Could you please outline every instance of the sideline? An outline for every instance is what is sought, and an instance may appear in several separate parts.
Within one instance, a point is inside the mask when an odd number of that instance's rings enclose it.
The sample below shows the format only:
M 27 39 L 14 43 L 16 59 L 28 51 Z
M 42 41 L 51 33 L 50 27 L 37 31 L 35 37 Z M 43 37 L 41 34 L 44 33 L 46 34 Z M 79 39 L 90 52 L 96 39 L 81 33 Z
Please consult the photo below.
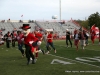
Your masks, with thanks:
M 54 44 L 57 46 L 66 47 L 67 49 L 66 45 L 58 45 Z M 96 50 L 92 49 L 91 50 L 92 51 L 100 51 L 100 50 Z M 85 50 L 90 50 L 90 49 L 85 48 L 84 50 L 87 49 Z M 71 48 L 76 48 L 74 47 L 68 47 Z

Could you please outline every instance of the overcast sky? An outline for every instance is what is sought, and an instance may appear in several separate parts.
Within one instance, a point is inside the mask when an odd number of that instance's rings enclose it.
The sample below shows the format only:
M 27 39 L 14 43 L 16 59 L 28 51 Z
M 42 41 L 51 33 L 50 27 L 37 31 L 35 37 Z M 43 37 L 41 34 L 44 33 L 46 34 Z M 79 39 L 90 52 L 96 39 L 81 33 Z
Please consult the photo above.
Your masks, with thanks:
M 6 20 L 10 18 L 12 20 L 18 20 L 20 19 L 27 20 L 31 19 L 29 20 L 52 20 L 52 16 L 55 15 L 59 16 L 58 17 L 57 21 L 58 20 L 60 19 L 59 14 L 59 0 L 0 0 L 0 20 L 4 19 Z M 100 0 L 61 0 L 61 19 L 64 20 L 70 20 L 71 18 L 74 19 L 79 19 L 83 20 L 92 14 L 98 12 L 100 13 Z M 23 17 L 20 16 L 23 15 Z

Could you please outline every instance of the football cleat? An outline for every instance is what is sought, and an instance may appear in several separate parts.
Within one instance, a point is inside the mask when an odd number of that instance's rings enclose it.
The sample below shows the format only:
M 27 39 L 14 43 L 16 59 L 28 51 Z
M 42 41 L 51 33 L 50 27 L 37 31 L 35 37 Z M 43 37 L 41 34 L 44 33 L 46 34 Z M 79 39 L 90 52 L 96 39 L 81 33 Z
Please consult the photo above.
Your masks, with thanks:
M 56 50 L 53 51 L 56 53 Z
M 33 61 L 32 59 L 32 64 L 35 64 L 36 62 L 35 58 Z
M 46 54 L 49 54 L 51 52 L 47 51 Z

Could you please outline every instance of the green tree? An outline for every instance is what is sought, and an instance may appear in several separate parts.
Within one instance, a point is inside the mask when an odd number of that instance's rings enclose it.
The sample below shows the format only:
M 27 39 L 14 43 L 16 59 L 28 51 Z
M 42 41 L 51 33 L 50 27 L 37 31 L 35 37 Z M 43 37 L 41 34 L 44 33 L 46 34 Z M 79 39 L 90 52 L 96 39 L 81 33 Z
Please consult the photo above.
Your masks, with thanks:
M 100 15 L 97 11 L 96 13 L 92 14 L 88 17 L 88 21 L 89 27 L 90 27 L 95 24 L 96 26 L 100 28 Z
M 100 30 L 100 14 L 97 12 L 95 13 L 90 15 L 88 18 L 89 25 L 90 27 L 95 24 L 96 26 L 97 28 L 98 26 Z M 99 43 L 100 41 L 100 31 L 99 32 Z
M 75 21 L 79 23 L 79 24 L 87 29 L 89 29 L 88 24 L 88 20 L 77 20 Z

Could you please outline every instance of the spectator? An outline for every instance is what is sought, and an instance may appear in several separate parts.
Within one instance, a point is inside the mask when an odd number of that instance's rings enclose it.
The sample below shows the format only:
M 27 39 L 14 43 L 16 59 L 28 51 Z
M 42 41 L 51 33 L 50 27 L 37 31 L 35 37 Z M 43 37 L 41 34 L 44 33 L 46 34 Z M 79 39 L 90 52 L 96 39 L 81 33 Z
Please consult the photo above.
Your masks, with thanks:
M 68 29 L 66 29 L 66 43 L 67 47 L 69 47 L 68 42 L 69 41 L 72 48 L 71 36 L 70 31 L 69 33 Z

